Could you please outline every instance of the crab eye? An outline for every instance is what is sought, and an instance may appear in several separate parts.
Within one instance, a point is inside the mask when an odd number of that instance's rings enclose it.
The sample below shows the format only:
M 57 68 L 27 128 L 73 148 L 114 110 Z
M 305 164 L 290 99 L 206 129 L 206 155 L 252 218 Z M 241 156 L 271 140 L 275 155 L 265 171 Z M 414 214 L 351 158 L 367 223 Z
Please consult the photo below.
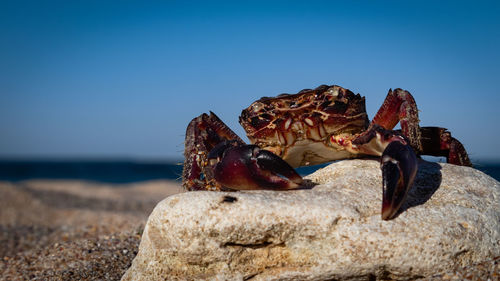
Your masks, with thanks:
M 347 108 L 347 104 L 339 101 L 336 101 L 333 105 L 325 107 L 324 110 L 327 113 L 343 113 L 345 112 Z
M 250 122 L 251 126 L 257 129 L 259 129 L 265 126 L 269 123 L 269 120 L 265 119 L 260 116 L 256 116 L 251 118 L 250 117 Z
M 262 103 L 255 103 L 252 107 L 252 111 L 257 112 L 261 111 L 263 108 L 264 107 Z
M 271 120 L 272 118 L 272 116 L 266 113 L 264 113 L 259 116 L 266 120 Z

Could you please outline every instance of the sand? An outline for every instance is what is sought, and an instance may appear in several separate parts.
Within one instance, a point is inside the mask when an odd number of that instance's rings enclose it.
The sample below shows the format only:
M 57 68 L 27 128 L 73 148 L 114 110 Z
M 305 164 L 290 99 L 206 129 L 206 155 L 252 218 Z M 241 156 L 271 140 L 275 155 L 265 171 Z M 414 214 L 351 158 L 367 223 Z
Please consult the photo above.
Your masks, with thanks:
M 131 263 L 136 254 L 143 228 L 149 214 L 157 203 L 168 195 L 183 192 L 179 183 L 164 181 L 155 181 L 124 185 L 108 185 L 78 181 L 60 181 L 33 180 L 17 183 L 0 182 L 0 280 L 119 280 Z
M 80 181 L 63 181 L 31 180 L 17 183 L 0 182 L 0 280 L 119 280 L 128 268 L 137 252 L 143 228 L 149 214 L 157 203 L 169 195 L 182 192 L 180 184 L 176 182 L 162 181 L 154 181 L 123 185 L 109 185 Z M 434 276 L 426 280 L 500 280 L 500 257 L 477 265 L 457 269 L 451 272 Z

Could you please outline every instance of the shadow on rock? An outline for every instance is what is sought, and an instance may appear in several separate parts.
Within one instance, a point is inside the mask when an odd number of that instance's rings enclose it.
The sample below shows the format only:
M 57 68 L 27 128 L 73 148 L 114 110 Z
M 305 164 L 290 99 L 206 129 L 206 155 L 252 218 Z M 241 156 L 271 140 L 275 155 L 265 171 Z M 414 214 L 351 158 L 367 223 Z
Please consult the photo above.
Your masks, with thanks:
M 412 188 L 409 192 L 405 202 L 397 213 L 396 217 L 408 209 L 417 206 L 424 204 L 430 199 L 440 186 L 442 180 L 441 167 L 438 163 L 425 161 L 426 160 L 420 160 L 417 174 Z

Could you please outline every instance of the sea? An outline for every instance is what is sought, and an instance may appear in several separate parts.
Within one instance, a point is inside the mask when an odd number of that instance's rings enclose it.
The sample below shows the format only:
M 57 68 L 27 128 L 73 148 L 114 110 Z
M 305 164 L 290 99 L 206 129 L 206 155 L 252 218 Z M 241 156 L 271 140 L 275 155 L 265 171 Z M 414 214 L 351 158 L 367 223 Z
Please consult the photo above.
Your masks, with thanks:
M 181 161 L 158 162 L 124 161 L 122 160 L 117 161 L 87 160 L 20 160 L 0 160 L 0 181 L 12 181 L 14 182 L 33 179 L 79 180 L 115 184 L 123 184 L 154 180 L 170 180 L 180 182 L 183 168 Z M 499 181 L 500 181 L 500 161 L 496 162 L 475 162 L 473 166 Z M 322 167 L 326 166 L 327 164 L 298 168 L 297 172 L 302 175 L 307 175 Z

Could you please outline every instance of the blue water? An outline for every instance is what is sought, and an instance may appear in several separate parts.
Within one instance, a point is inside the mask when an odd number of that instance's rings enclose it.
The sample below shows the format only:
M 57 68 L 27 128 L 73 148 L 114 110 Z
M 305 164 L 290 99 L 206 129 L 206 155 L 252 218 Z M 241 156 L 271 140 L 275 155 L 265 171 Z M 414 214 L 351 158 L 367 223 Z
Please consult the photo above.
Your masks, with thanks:
M 108 183 L 129 183 L 150 180 L 157 180 L 161 179 L 172 180 L 181 180 L 182 170 L 182 165 L 175 163 L 145 163 L 125 161 L 0 161 L 0 180 L 12 181 L 16 181 L 32 179 L 66 179 L 83 180 Z
M 182 173 L 182 165 L 177 163 L 145 163 L 129 161 L 12 161 L 0 160 L 0 180 L 9 181 L 18 181 L 32 179 L 65 179 L 82 180 L 109 183 L 129 183 L 150 180 L 157 180 L 162 179 L 180 181 Z M 475 167 L 496 179 L 500 182 L 500 163 L 480 163 L 475 163 Z M 302 167 L 296 170 L 302 175 L 306 175 L 311 173 L 317 169 L 327 164 L 310 167 Z

